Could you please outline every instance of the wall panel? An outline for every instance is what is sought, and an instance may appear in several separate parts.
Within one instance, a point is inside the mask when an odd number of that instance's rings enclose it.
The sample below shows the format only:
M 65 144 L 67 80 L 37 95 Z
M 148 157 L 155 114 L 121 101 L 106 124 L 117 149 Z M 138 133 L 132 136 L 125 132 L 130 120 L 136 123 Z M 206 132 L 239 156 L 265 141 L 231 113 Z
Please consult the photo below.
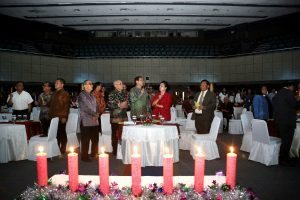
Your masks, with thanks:
M 162 80 L 166 80 L 174 83 L 197 83 L 203 79 L 220 83 L 225 82 L 264 81 L 279 80 L 300 79 L 300 50 L 279 52 L 257 55 L 252 55 L 224 58 L 186 58 L 182 59 L 178 58 L 144 58 L 88 59 L 71 59 L 18 53 L 0 52 L 0 81 L 12 81 L 21 80 L 33 82 L 39 82 L 48 80 L 53 81 L 58 77 L 63 77 L 68 82 L 79 83 L 86 79 L 91 79 L 94 81 L 100 81 L 106 83 L 112 83 L 113 80 L 120 79 L 128 83 L 132 83 L 135 76 L 139 75 L 150 76 L 150 83 L 158 83 Z

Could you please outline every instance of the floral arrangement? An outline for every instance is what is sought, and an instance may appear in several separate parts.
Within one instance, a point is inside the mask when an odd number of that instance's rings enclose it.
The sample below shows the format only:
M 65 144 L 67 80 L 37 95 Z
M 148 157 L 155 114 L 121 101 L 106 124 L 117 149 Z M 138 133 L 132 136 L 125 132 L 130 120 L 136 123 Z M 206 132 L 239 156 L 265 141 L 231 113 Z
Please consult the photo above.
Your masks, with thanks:
M 151 118 L 147 117 L 146 119 L 142 121 L 142 125 L 147 126 L 153 125 L 152 124 L 153 122 Z
M 206 188 L 202 193 L 198 193 L 194 191 L 193 186 L 190 187 L 184 184 L 178 184 L 174 187 L 172 195 L 165 195 L 163 185 L 159 185 L 155 183 L 149 185 L 142 188 L 143 191 L 140 197 L 136 197 L 132 195 L 131 187 L 127 187 L 119 188 L 118 184 L 114 182 L 110 184 L 110 194 L 104 196 L 99 189 L 99 186 L 94 184 L 90 181 L 86 184 L 80 184 L 76 192 L 70 192 L 68 185 L 63 186 L 61 185 L 56 186 L 52 184 L 50 179 L 48 186 L 39 189 L 36 183 L 33 187 L 29 187 L 16 199 L 49 200 L 67 199 L 69 200 L 73 199 L 80 200 L 128 200 L 139 199 L 144 200 L 148 199 L 153 200 L 157 199 L 164 200 L 162 199 L 175 200 L 240 200 L 256 200 L 258 199 L 252 191 L 251 189 L 247 189 L 240 186 L 236 186 L 232 191 L 228 185 L 224 184 L 220 185 L 213 181 L 211 185 Z

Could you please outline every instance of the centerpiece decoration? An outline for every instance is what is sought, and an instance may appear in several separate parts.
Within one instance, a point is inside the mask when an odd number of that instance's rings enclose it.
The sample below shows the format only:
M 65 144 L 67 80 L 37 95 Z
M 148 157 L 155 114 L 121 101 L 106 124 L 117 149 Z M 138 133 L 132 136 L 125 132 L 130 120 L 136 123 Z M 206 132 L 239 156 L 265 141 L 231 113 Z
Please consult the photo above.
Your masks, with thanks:
M 157 199 L 183 200 L 187 199 L 196 200 L 209 200 L 213 199 L 220 200 L 226 199 L 245 200 L 257 200 L 259 199 L 251 189 L 239 186 L 239 185 L 231 189 L 229 185 L 225 184 L 219 184 L 214 180 L 211 184 L 206 186 L 204 190 L 200 193 L 195 190 L 193 185 L 187 185 L 183 183 L 179 183 L 174 186 L 172 194 L 166 194 L 164 190 L 163 184 L 154 183 L 142 187 L 142 193 L 139 199 L 148 199 L 152 200 Z M 91 181 L 84 184 L 80 183 L 76 191 L 72 192 L 67 184 L 65 185 L 53 185 L 50 180 L 47 186 L 41 188 L 40 189 L 36 183 L 33 187 L 29 187 L 16 199 L 41 199 L 45 200 L 56 199 L 74 199 L 90 200 L 88 199 L 97 200 L 130 200 L 135 199 L 131 186 L 119 187 L 118 183 L 114 182 L 111 183 L 109 188 L 110 190 L 108 194 L 103 194 L 99 189 L 99 185 L 95 184 Z
M 147 116 L 141 120 L 142 125 L 147 126 L 149 126 L 153 124 L 153 121 L 151 117 Z

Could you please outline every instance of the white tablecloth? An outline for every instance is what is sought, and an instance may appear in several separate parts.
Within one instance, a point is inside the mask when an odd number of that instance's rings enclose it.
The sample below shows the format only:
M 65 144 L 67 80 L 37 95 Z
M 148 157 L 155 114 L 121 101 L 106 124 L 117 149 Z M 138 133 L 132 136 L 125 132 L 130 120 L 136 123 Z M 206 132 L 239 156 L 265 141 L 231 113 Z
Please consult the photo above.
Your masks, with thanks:
M 298 157 L 299 159 L 300 149 L 300 122 L 298 122 L 295 130 L 293 139 L 290 151 L 290 155 L 293 157 Z
M 132 184 L 132 180 L 131 176 L 110 176 L 109 179 L 110 183 L 115 182 L 118 184 L 119 188 L 129 186 L 129 188 Z M 150 184 L 156 183 L 159 185 L 163 183 L 163 177 L 161 176 L 142 176 L 141 179 L 141 185 L 143 186 L 147 186 Z M 89 182 L 90 180 L 93 186 L 98 186 L 100 182 L 100 180 L 99 176 L 93 175 L 79 175 L 79 183 L 85 184 Z M 194 185 L 194 176 L 174 176 L 173 179 L 174 185 L 175 185 L 179 183 L 183 183 L 187 185 L 188 186 L 190 186 Z M 208 185 L 212 185 L 212 183 L 215 179 L 219 185 L 225 183 L 226 177 L 227 176 L 205 176 L 204 179 L 204 187 L 207 187 Z M 52 184 L 57 185 L 66 185 L 68 181 L 68 175 L 60 174 L 62 175 L 55 175 L 51 177 L 52 183 Z
M 122 155 L 117 157 L 122 159 L 124 164 L 131 164 L 131 156 L 133 152 L 133 146 L 138 146 L 139 152 L 142 157 L 142 166 L 163 166 L 163 156 L 165 147 L 168 147 L 170 153 L 172 153 L 174 162 L 179 162 L 178 131 L 176 126 L 171 126 L 167 125 L 163 126 L 159 125 L 155 125 L 147 126 L 139 125 L 135 126 L 134 125 L 130 126 L 123 126 L 122 140 L 121 151 Z
M 25 125 L 5 124 L 0 124 L 0 163 L 6 163 L 10 161 L 14 161 L 27 159 L 27 137 L 26 132 Z

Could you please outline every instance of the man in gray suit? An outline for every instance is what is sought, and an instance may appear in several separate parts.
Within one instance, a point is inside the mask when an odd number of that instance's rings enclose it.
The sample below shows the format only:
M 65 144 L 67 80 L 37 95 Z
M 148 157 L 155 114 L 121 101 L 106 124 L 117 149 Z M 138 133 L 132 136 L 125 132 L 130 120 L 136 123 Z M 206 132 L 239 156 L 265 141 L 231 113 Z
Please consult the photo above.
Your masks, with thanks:
M 209 133 L 211 124 L 214 117 L 214 111 L 216 107 L 216 98 L 214 93 L 210 91 L 209 90 L 209 81 L 205 80 L 201 80 L 200 87 L 201 91 L 196 94 L 194 100 L 195 98 L 194 112 L 192 118 L 193 119 L 195 119 L 195 123 L 196 129 L 198 134 L 207 134 Z

